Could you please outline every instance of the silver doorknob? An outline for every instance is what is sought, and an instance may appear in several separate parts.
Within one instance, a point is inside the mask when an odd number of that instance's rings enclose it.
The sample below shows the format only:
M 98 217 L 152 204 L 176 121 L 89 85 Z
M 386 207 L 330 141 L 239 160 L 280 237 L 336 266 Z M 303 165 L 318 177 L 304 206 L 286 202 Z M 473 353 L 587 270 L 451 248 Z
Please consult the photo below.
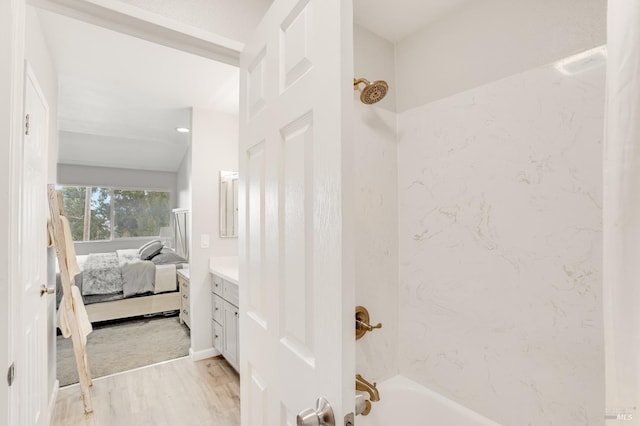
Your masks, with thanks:
M 321 397 L 316 402 L 316 409 L 309 408 L 302 411 L 297 415 L 297 426 L 335 426 L 335 419 L 333 411 L 328 401 L 325 398 Z
M 55 287 L 48 287 L 45 285 L 41 285 L 40 291 L 40 295 L 41 297 L 46 294 L 54 294 L 55 292 Z

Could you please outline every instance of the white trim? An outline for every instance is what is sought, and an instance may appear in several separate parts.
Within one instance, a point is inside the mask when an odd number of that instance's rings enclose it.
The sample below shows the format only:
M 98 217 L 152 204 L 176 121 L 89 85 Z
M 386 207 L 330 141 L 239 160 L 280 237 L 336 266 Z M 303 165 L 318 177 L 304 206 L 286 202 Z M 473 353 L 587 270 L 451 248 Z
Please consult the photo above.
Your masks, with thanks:
M 241 43 L 221 36 L 144 10 L 117 0 L 27 0 L 30 5 L 77 19 L 109 29 L 200 56 L 235 66 L 239 65 L 239 55 L 245 45 Z
M 20 333 L 17 332 L 22 314 L 22 301 L 20 289 L 21 283 L 18 264 L 19 240 L 19 227 L 10 224 L 17 224 L 20 217 L 20 192 L 22 169 L 22 141 L 24 77 L 24 45 L 26 21 L 25 0 L 10 0 L 9 8 L 9 15 L 10 39 L 7 43 L 11 54 L 8 60 L 10 71 L 9 80 L 1 84 L 6 84 L 10 92 L 9 107 L 8 140 L 4 153 L 9 163 L 8 180 L 2 182 L 2 191 L 6 190 L 9 195 L 6 206 L 8 222 L 1 224 L 3 231 L 7 225 L 8 244 L 6 257 L 9 265 L 7 269 L 8 282 L 6 295 L 9 305 L 7 312 L 8 323 L 0 326 L 8 326 L 8 362 L 6 368 L 11 362 L 15 362 L 18 375 L 16 382 L 12 387 L 8 388 L 7 401 L 2 401 L 3 407 L 7 403 L 6 418 L 1 421 L 8 419 L 7 424 L 20 424 L 21 417 L 20 390 L 20 364 L 23 360 L 20 350 Z
M 24 152 L 26 133 L 24 129 L 26 114 L 31 113 L 27 108 L 35 107 L 35 105 L 26 106 L 29 91 L 35 94 L 44 109 L 45 114 L 43 128 L 46 130 L 38 141 L 43 149 L 42 155 L 43 159 L 43 180 L 46 181 L 47 172 L 48 144 L 48 139 L 50 127 L 50 110 L 48 102 L 36 75 L 26 57 L 23 61 L 22 98 L 22 110 L 20 116 L 20 122 L 19 135 L 21 139 L 21 151 Z M 21 316 L 16 318 L 19 322 L 15 328 L 21 339 L 24 334 L 23 322 L 26 316 L 31 316 L 29 311 L 25 311 L 25 306 L 33 306 L 29 304 L 25 305 L 24 294 L 20 286 L 14 288 L 16 295 L 20 300 Z M 49 316 L 48 304 L 40 298 L 39 302 L 44 315 L 44 324 L 39 324 L 48 330 L 48 325 L 55 322 L 53 315 Z M 47 372 L 49 359 L 48 346 L 45 340 L 44 345 L 44 353 L 34 356 L 38 358 L 36 362 L 41 362 Z M 41 400 L 41 416 L 51 414 L 51 394 L 42 396 L 48 403 Z M 15 201 L 18 206 L 19 222 L 24 224 L 17 229 L 24 229 L 26 221 L 30 219 L 22 209 L 23 204 L 19 198 Z M 47 212 L 46 189 L 44 185 L 40 190 L 42 197 L 41 207 Z M 47 263 L 46 248 L 43 246 L 43 263 L 39 266 L 43 271 L 47 271 Z M 48 385 L 48 375 L 43 379 L 44 387 L 41 391 L 46 394 L 49 390 Z M 16 360 L 24 361 L 31 368 L 31 361 L 26 362 L 27 358 L 34 359 L 24 354 Z M 20 169 L 22 174 L 24 164 L 24 156 L 20 155 Z M 20 195 L 25 190 L 24 183 L 20 180 Z M 18 393 L 21 399 L 26 397 L 24 388 Z M 21 256 L 25 254 L 19 246 L 17 250 Z M 48 219 L 48 212 L 41 218 Z M 24 348 L 24 342 L 22 342 L 19 351 Z M 28 190 L 38 191 L 35 187 Z M 21 416 L 21 422 L 26 421 Z M 42 226 L 46 223 L 43 219 Z M 26 415 L 32 415 L 28 411 Z M 21 239 L 23 234 L 19 233 Z M 22 242 L 19 238 L 18 243 Z
M 52 424 L 58 393 L 60 388 L 59 384 L 59 380 L 56 380 L 54 384 L 52 392 L 50 396 L 49 402 L 48 413 L 48 419 L 49 419 L 47 424 Z
M 217 356 L 222 354 L 219 351 L 214 348 L 210 348 L 203 350 L 195 352 L 191 347 L 189 350 L 189 355 L 194 362 L 213 357 Z

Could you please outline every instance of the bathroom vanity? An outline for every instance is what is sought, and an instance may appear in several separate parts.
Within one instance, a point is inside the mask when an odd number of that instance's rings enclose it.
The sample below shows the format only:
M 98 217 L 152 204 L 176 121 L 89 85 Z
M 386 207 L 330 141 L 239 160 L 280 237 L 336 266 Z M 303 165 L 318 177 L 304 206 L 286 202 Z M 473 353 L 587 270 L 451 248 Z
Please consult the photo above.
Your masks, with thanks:
M 213 347 L 221 353 L 232 367 L 239 372 L 239 301 L 238 262 L 237 257 L 213 257 L 210 259 L 212 314 Z

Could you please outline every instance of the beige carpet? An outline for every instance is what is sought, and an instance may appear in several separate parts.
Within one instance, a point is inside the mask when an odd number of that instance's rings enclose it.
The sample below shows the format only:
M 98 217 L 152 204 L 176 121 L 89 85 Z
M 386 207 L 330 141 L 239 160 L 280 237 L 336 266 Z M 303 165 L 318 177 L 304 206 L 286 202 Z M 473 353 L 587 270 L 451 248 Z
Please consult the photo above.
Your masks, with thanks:
M 88 337 L 87 350 L 90 370 L 93 378 L 100 377 L 188 355 L 190 344 L 189 329 L 184 325 L 180 325 L 178 316 L 170 317 L 159 317 L 143 318 L 105 324 L 94 325 L 94 330 Z M 78 379 L 71 340 L 57 335 L 57 376 L 61 386 L 77 383 Z

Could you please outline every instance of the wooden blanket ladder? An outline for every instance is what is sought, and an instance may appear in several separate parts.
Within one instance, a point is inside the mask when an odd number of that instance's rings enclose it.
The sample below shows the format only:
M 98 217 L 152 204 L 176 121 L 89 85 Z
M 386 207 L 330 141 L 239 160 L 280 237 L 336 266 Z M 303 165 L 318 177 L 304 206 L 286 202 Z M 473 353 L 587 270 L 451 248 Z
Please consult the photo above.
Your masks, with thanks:
M 90 388 L 92 382 L 87 357 L 85 340 L 81 333 L 77 313 L 79 308 L 78 304 L 83 304 L 82 299 L 74 298 L 72 292 L 72 285 L 75 281 L 75 276 L 70 276 L 70 268 L 71 262 L 76 265 L 75 252 L 69 253 L 68 247 L 72 247 L 71 235 L 66 232 L 63 223 L 64 212 L 61 194 L 55 190 L 55 185 L 48 185 L 48 196 L 50 215 L 49 230 L 58 260 L 63 295 L 63 299 L 59 309 L 64 310 L 69 325 L 82 397 L 85 414 L 93 412 Z

